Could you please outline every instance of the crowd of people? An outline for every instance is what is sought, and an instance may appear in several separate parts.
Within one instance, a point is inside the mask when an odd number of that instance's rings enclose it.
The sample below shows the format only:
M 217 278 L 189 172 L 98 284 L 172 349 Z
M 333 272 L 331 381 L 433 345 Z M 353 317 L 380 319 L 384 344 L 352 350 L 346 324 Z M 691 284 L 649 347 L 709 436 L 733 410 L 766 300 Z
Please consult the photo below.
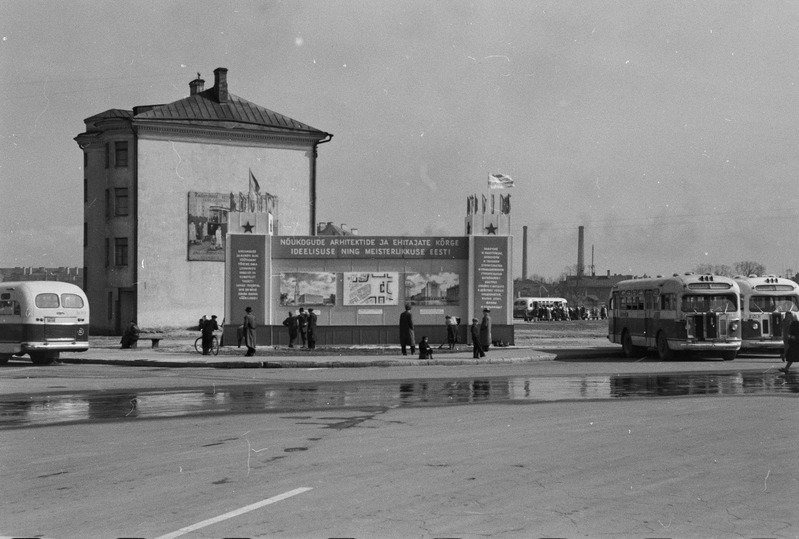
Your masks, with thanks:
M 548 306 L 541 306 L 533 309 L 529 317 L 533 321 L 565 321 L 588 320 L 603 320 L 607 319 L 607 309 L 604 305 L 600 307 L 587 307 L 583 306 L 575 307 L 564 307 L 559 305 L 554 307 Z

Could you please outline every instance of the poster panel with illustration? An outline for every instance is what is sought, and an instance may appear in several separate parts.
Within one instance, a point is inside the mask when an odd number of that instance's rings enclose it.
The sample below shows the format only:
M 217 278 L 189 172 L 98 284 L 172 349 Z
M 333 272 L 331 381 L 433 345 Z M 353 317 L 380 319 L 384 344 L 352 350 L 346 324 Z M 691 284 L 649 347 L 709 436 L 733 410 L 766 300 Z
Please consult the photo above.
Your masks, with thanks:
M 230 209 L 231 197 L 229 193 L 188 192 L 188 220 L 187 245 L 189 261 L 224 261 L 225 253 L 225 239 L 228 229 L 228 216 Z
M 327 272 L 296 272 L 294 273 L 284 273 L 280 275 L 280 305 L 285 306 L 331 306 L 336 304 L 336 274 Z
M 187 249 L 187 257 L 189 261 L 224 261 L 226 236 L 228 232 L 234 233 L 239 231 L 242 223 L 234 223 L 231 231 L 229 217 L 232 212 L 245 212 L 269 215 L 269 228 L 271 233 L 272 220 L 277 218 L 277 197 L 265 192 L 252 190 L 247 193 L 236 193 L 188 192 Z
M 452 272 L 442 272 L 438 273 L 405 273 L 405 301 L 413 305 L 456 305 L 460 304 L 459 274 Z
M 398 305 L 398 287 L 399 273 L 365 273 L 345 272 L 343 276 L 343 305 Z

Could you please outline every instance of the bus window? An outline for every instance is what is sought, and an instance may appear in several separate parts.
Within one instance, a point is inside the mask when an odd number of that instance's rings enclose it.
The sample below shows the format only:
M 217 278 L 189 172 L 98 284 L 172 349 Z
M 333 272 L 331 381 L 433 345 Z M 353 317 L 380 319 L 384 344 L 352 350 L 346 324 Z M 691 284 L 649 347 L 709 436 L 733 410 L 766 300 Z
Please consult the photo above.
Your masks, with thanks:
M 682 312 L 728 312 L 736 310 L 736 302 L 734 296 L 726 295 L 685 295 L 682 299 Z
M 671 311 L 675 309 L 676 303 L 676 295 L 672 293 L 666 294 L 661 294 L 660 299 L 661 297 L 661 310 Z
M 0 315 L 20 315 L 20 306 L 18 302 L 14 300 L 0 300 Z
M 796 302 L 797 298 L 794 296 L 751 296 L 749 299 L 749 310 L 752 312 L 785 312 L 799 309 L 799 307 Z
M 59 298 L 58 294 L 54 293 L 43 293 L 37 295 L 35 299 L 35 303 L 36 307 L 41 308 L 59 308 Z
M 82 298 L 75 294 L 65 293 L 61 295 L 61 303 L 64 308 L 68 308 L 79 309 L 84 307 L 84 303 Z

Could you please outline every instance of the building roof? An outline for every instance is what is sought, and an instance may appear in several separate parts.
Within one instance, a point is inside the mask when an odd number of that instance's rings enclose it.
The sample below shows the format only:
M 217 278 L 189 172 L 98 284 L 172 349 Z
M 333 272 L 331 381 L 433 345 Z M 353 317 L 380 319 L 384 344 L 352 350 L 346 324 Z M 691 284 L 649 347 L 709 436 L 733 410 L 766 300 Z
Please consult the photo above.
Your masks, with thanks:
M 265 131 L 270 133 L 318 140 L 333 136 L 325 132 L 261 106 L 228 92 L 227 68 L 217 68 L 214 72 L 214 86 L 204 91 L 204 81 L 199 76 L 189 83 L 190 93 L 188 97 L 169 103 L 134 107 L 133 110 L 110 109 L 86 119 L 87 132 L 82 137 L 94 136 L 100 125 L 121 120 L 132 121 L 135 126 L 163 126 L 192 125 L 199 128 L 241 129 L 251 131 Z
M 200 122 L 204 124 L 214 122 L 231 122 L 253 126 L 265 127 L 295 131 L 324 133 L 320 130 L 286 116 L 265 108 L 233 94 L 228 94 L 227 102 L 219 103 L 216 99 L 215 87 L 177 101 L 163 105 L 158 105 L 148 110 L 138 113 L 133 117 L 137 120 L 161 120 L 183 122 Z

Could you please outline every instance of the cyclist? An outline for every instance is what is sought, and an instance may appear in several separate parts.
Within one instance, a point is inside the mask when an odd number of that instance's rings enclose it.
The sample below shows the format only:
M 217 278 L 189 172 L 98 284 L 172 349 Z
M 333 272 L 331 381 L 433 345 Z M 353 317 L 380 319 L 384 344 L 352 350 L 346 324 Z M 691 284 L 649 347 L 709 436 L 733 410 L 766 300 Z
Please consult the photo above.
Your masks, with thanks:
M 206 320 L 201 328 L 202 334 L 202 343 L 203 355 L 210 355 L 210 351 L 213 342 L 214 332 L 219 329 L 216 315 L 212 315 L 211 320 Z

